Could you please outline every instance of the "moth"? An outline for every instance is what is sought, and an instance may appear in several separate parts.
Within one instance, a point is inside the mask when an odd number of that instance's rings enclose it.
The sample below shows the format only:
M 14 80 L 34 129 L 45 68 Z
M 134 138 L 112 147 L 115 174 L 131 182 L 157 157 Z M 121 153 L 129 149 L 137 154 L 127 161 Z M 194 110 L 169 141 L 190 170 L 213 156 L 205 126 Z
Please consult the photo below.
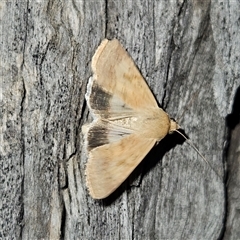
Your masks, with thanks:
M 92 59 L 92 66 L 93 75 L 89 80 L 87 87 L 86 100 L 91 113 L 94 119 L 92 123 L 83 126 L 82 130 L 85 136 L 85 140 L 89 156 L 86 166 L 86 182 L 91 196 L 95 199 L 100 199 L 105 198 L 118 188 L 142 160 L 156 143 L 160 141 L 168 134 L 179 129 L 179 125 L 175 121 L 171 120 L 167 113 L 161 108 L 159 108 L 157 103 L 147 84 L 131 58 L 126 51 L 116 39 L 110 40 L 104 39 L 97 49 Z

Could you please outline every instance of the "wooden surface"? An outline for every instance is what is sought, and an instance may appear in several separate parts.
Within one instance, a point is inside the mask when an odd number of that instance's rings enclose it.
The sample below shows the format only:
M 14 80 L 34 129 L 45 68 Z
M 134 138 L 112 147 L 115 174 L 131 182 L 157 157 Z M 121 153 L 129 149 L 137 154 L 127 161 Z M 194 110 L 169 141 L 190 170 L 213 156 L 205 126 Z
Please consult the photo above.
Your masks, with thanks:
M 239 102 L 240 66 L 239 62 L 240 44 L 239 13 L 240 6 L 238 1 L 142 1 L 113 0 L 83 1 L 49 1 L 0 1 L 1 44 L 1 110 L 0 211 L 0 238 L 5 239 L 169 239 L 237 239 L 239 235 L 239 145 Z M 156 146 L 127 180 L 115 193 L 105 200 L 95 201 L 89 196 L 86 188 L 84 172 L 87 156 L 82 147 L 81 125 L 91 121 L 84 97 L 88 79 L 91 75 L 90 63 L 97 46 L 105 38 L 118 38 L 130 54 L 146 80 L 159 103 L 172 117 L 178 120 L 185 132 L 220 175 L 221 180 L 188 144 L 177 134 L 170 135 Z M 226 179 L 224 171 L 228 169 Z

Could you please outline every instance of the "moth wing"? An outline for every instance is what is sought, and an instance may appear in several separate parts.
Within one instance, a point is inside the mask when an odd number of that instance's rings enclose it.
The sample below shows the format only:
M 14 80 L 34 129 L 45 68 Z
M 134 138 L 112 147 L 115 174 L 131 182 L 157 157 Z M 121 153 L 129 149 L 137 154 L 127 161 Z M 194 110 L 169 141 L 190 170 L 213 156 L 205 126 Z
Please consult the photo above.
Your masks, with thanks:
M 145 81 L 129 55 L 126 51 L 116 39 L 110 41 L 106 39 L 101 43 L 93 57 L 92 62 L 92 69 L 94 73 L 93 77 L 97 84 L 103 89 L 111 95 L 117 96 L 119 98 L 129 107 L 133 109 L 142 109 L 150 107 L 158 107 L 157 103 L 154 97 Z
M 87 150 L 90 151 L 95 148 L 99 147 L 103 145 L 113 143 L 118 141 L 134 132 L 135 131 L 129 128 L 126 128 L 118 124 L 114 124 L 113 122 L 99 119 L 99 120 L 90 124 L 82 126 L 82 132 L 84 133 L 85 137 L 85 142 L 87 146 Z
M 122 182 L 126 179 L 147 154 L 154 145 L 156 141 L 155 139 L 147 139 L 143 138 L 138 134 L 131 134 L 124 137 L 120 140 L 116 142 L 114 142 L 97 147 L 91 150 L 89 154 L 89 159 L 86 167 L 86 171 L 87 185 L 91 196 L 96 199 L 101 199 L 106 197 L 110 195 L 114 190 L 120 186 Z
M 127 104 L 117 95 L 115 93 L 113 94 L 109 92 L 100 85 L 99 85 L 97 80 L 92 77 L 89 80 L 87 88 L 87 92 L 85 96 L 87 101 L 88 106 L 92 113 L 94 118 L 100 118 L 112 120 L 115 119 L 130 117 L 135 115 L 137 113 L 131 107 L 127 106 Z

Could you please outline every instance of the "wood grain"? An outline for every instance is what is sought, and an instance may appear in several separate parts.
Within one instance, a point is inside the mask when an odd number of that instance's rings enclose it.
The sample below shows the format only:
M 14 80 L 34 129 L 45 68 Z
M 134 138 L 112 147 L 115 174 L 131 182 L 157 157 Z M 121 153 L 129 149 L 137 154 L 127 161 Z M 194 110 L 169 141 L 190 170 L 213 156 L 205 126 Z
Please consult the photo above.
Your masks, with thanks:
M 114 195 L 104 201 L 94 201 L 88 196 L 84 177 L 86 154 L 82 148 L 81 126 L 90 120 L 84 98 L 87 82 L 91 74 L 90 62 L 96 48 L 104 37 L 110 39 L 117 38 L 125 46 L 162 107 L 176 120 L 184 113 L 178 123 L 215 169 L 223 175 L 226 161 L 231 160 L 227 165 L 229 169 L 238 158 L 225 154 L 229 139 L 225 118 L 232 112 L 234 99 L 237 89 L 240 84 L 239 69 L 240 38 L 239 19 L 240 6 L 237 1 L 151 1 L 104 0 L 94 1 L 47 1 L 39 3 L 34 1 L 4 1 L 0 2 L 1 48 L 1 128 L 0 193 L 1 197 L 0 214 L 1 229 L 0 234 L 4 239 L 160 239 L 235 239 L 240 219 L 233 217 L 234 210 L 233 198 L 230 194 L 232 185 L 219 180 L 191 147 L 182 142 L 182 138 L 174 134 L 161 143 L 149 153 L 143 162 Z M 239 149 L 236 141 L 231 149 Z

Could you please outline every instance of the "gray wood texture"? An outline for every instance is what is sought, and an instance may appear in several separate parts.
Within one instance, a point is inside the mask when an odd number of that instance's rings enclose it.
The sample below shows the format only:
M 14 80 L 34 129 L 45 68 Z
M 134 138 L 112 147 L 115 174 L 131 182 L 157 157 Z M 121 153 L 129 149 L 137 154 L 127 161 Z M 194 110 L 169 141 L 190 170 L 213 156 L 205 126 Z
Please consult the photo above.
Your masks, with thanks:
M 239 113 L 240 55 L 239 1 L 188 1 L 94 0 L 50 1 L 0 1 L 1 51 L 1 106 L 0 125 L 1 129 L 0 190 L 0 239 L 179 239 L 240 239 L 239 196 L 240 175 L 239 156 Z M 83 151 L 81 127 L 84 123 L 91 121 L 84 97 L 88 79 L 91 75 L 90 62 L 97 47 L 103 38 L 117 38 L 131 55 L 161 106 L 174 118 L 178 120 L 185 132 L 218 173 L 220 178 L 214 172 L 193 149 L 177 134 L 170 135 L 156 146 L 133 173 L 113 195 L 106 199 L 98 201 L 91 199 L 86 189 L 84 171 L 88 155 Z

